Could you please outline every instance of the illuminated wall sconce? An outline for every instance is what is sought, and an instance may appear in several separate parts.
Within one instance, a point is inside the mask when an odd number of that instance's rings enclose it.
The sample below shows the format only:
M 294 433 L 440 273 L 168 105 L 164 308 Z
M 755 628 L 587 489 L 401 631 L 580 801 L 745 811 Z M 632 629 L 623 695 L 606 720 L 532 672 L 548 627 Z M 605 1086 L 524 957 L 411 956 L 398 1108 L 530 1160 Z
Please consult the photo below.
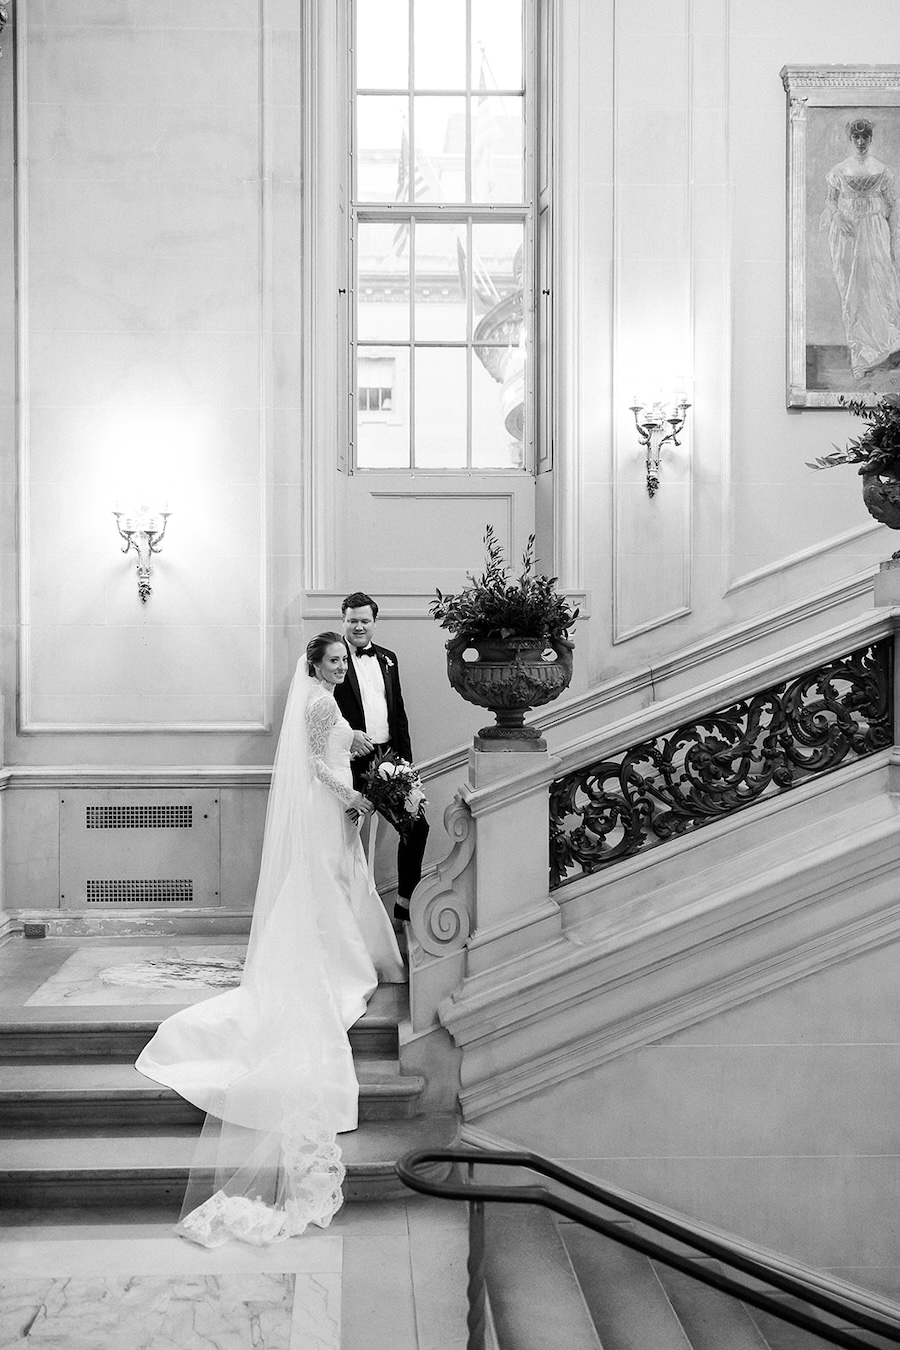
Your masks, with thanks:
M 146 602 L 151 593 L 150 576 L 152 570 L 151 555 L 159 552 L 170 513 L 164 502 L 160 510 L 151 510 L 144 505 L 135 510 L 123 510 L 117 505 L 114 509 L 118 531 L 125 544 L 121 552 L 126 553 L 133 548 L 137 554 L 137 571 L 139 596 L 142 603 Z
M 678 436 L 684 425 L 687 412 L 691 405 L 683 392 L 678 391 L 669 398 L 657 398 L 651 401 L 642 401 L 636 393 L 630 408 L 634 416 L 637 433 L 646 452 L 647 491 L 650 497 L 654 496 L 660 485 L 660 458 L 662 447 L 668 443 L 676 447 L 680 445 Z

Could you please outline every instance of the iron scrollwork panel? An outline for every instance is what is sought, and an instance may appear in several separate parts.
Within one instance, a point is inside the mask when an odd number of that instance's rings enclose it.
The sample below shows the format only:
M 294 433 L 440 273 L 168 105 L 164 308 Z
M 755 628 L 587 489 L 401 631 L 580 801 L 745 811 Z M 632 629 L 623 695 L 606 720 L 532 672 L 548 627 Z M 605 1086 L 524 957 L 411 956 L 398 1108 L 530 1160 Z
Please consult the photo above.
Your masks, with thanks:
M 556 780 L 550 788 L 550 884 L 553 888 L 710 823 L 755 802 L 893 744 L 892 691 L 892 642 L 889 638 L 682 725 L 670 733 L 640 743 L 613 757 Z

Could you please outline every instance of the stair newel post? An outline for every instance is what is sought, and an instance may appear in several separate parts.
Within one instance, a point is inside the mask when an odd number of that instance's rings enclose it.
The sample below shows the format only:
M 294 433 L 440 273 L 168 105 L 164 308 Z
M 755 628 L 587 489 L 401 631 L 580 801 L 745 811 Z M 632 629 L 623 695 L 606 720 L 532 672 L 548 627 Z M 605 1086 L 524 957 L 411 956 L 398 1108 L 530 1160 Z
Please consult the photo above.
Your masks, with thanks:
M 484 1202 L 480 1200 L 469 1200 L 468 1205 L 469 1247 L 467 1267 L 468 1275 L 468 1331 L 467 1350 L 485 1350 L 485 1223 Z M 474 1164 L 468 1163 L 467 1170 L 469 1183 L 474 1180 Z

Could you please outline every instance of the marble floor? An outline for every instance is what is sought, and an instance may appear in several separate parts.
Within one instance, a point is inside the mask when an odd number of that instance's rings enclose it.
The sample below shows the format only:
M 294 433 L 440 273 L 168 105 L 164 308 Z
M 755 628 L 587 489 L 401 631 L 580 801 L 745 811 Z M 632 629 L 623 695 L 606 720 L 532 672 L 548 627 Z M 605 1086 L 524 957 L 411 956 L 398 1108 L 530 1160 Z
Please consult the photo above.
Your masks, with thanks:
M 407 1199 L 345 1205 L 330 1227 L 264 1250 L 233 1244 L 208 1252 L 172 1235 L 177 1214 L 154 1210 L 10 1210 L 0 1213 L 0 1350 L 229 1350 L 253 1346 L 265 1350 L 464 1350 L 466 1339 L 466 1216 L 462 1205 L 412 1195 Z M 33 1021 L 165 1016 L 175 1007 L 210 996 L 236 981 L 246 944 L 234 938 L 144 936 L 14 939 L 0 948 L 0 1016 L 19 1023 L 25 1016 Z
M 264 1350 L 464 1350 L 466 1339 L 466 1228 L 463 1208 L 447 1202 L 419 1198 L 345 1206 L 330 1227 L 264 1250 L 231 1245 L 208 1252 L 171 1235 L 171 1218 L 147 1223 L 147 1215 L 81 1211 L 66 1224 L 44 1211 L 20 1211 L 0 1216 L 0 1347 L 9 1350 Z
M 238 983 L 247 943 L 230 935 L 219 940 L 208 935 L 154 936 L 25 939 L 17 937 L 0 947 L 0 1007 L 43 1007 L 160 1006 L 166 1016 L 174 1007 L 202 1000 Z

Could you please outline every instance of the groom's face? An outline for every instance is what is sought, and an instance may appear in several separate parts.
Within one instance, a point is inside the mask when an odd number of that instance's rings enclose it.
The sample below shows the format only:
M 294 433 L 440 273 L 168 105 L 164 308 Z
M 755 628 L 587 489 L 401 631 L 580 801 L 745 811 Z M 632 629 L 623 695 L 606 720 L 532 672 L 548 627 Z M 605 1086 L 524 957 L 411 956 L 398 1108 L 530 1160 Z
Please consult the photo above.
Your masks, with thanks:
M 364 648 L 371 642 L 375 624 L 375 620 L 370 605 L 359 607 L 346 610 L 343 617 L 343 632 L 346 639 L 351 646 L 358 649 Z

